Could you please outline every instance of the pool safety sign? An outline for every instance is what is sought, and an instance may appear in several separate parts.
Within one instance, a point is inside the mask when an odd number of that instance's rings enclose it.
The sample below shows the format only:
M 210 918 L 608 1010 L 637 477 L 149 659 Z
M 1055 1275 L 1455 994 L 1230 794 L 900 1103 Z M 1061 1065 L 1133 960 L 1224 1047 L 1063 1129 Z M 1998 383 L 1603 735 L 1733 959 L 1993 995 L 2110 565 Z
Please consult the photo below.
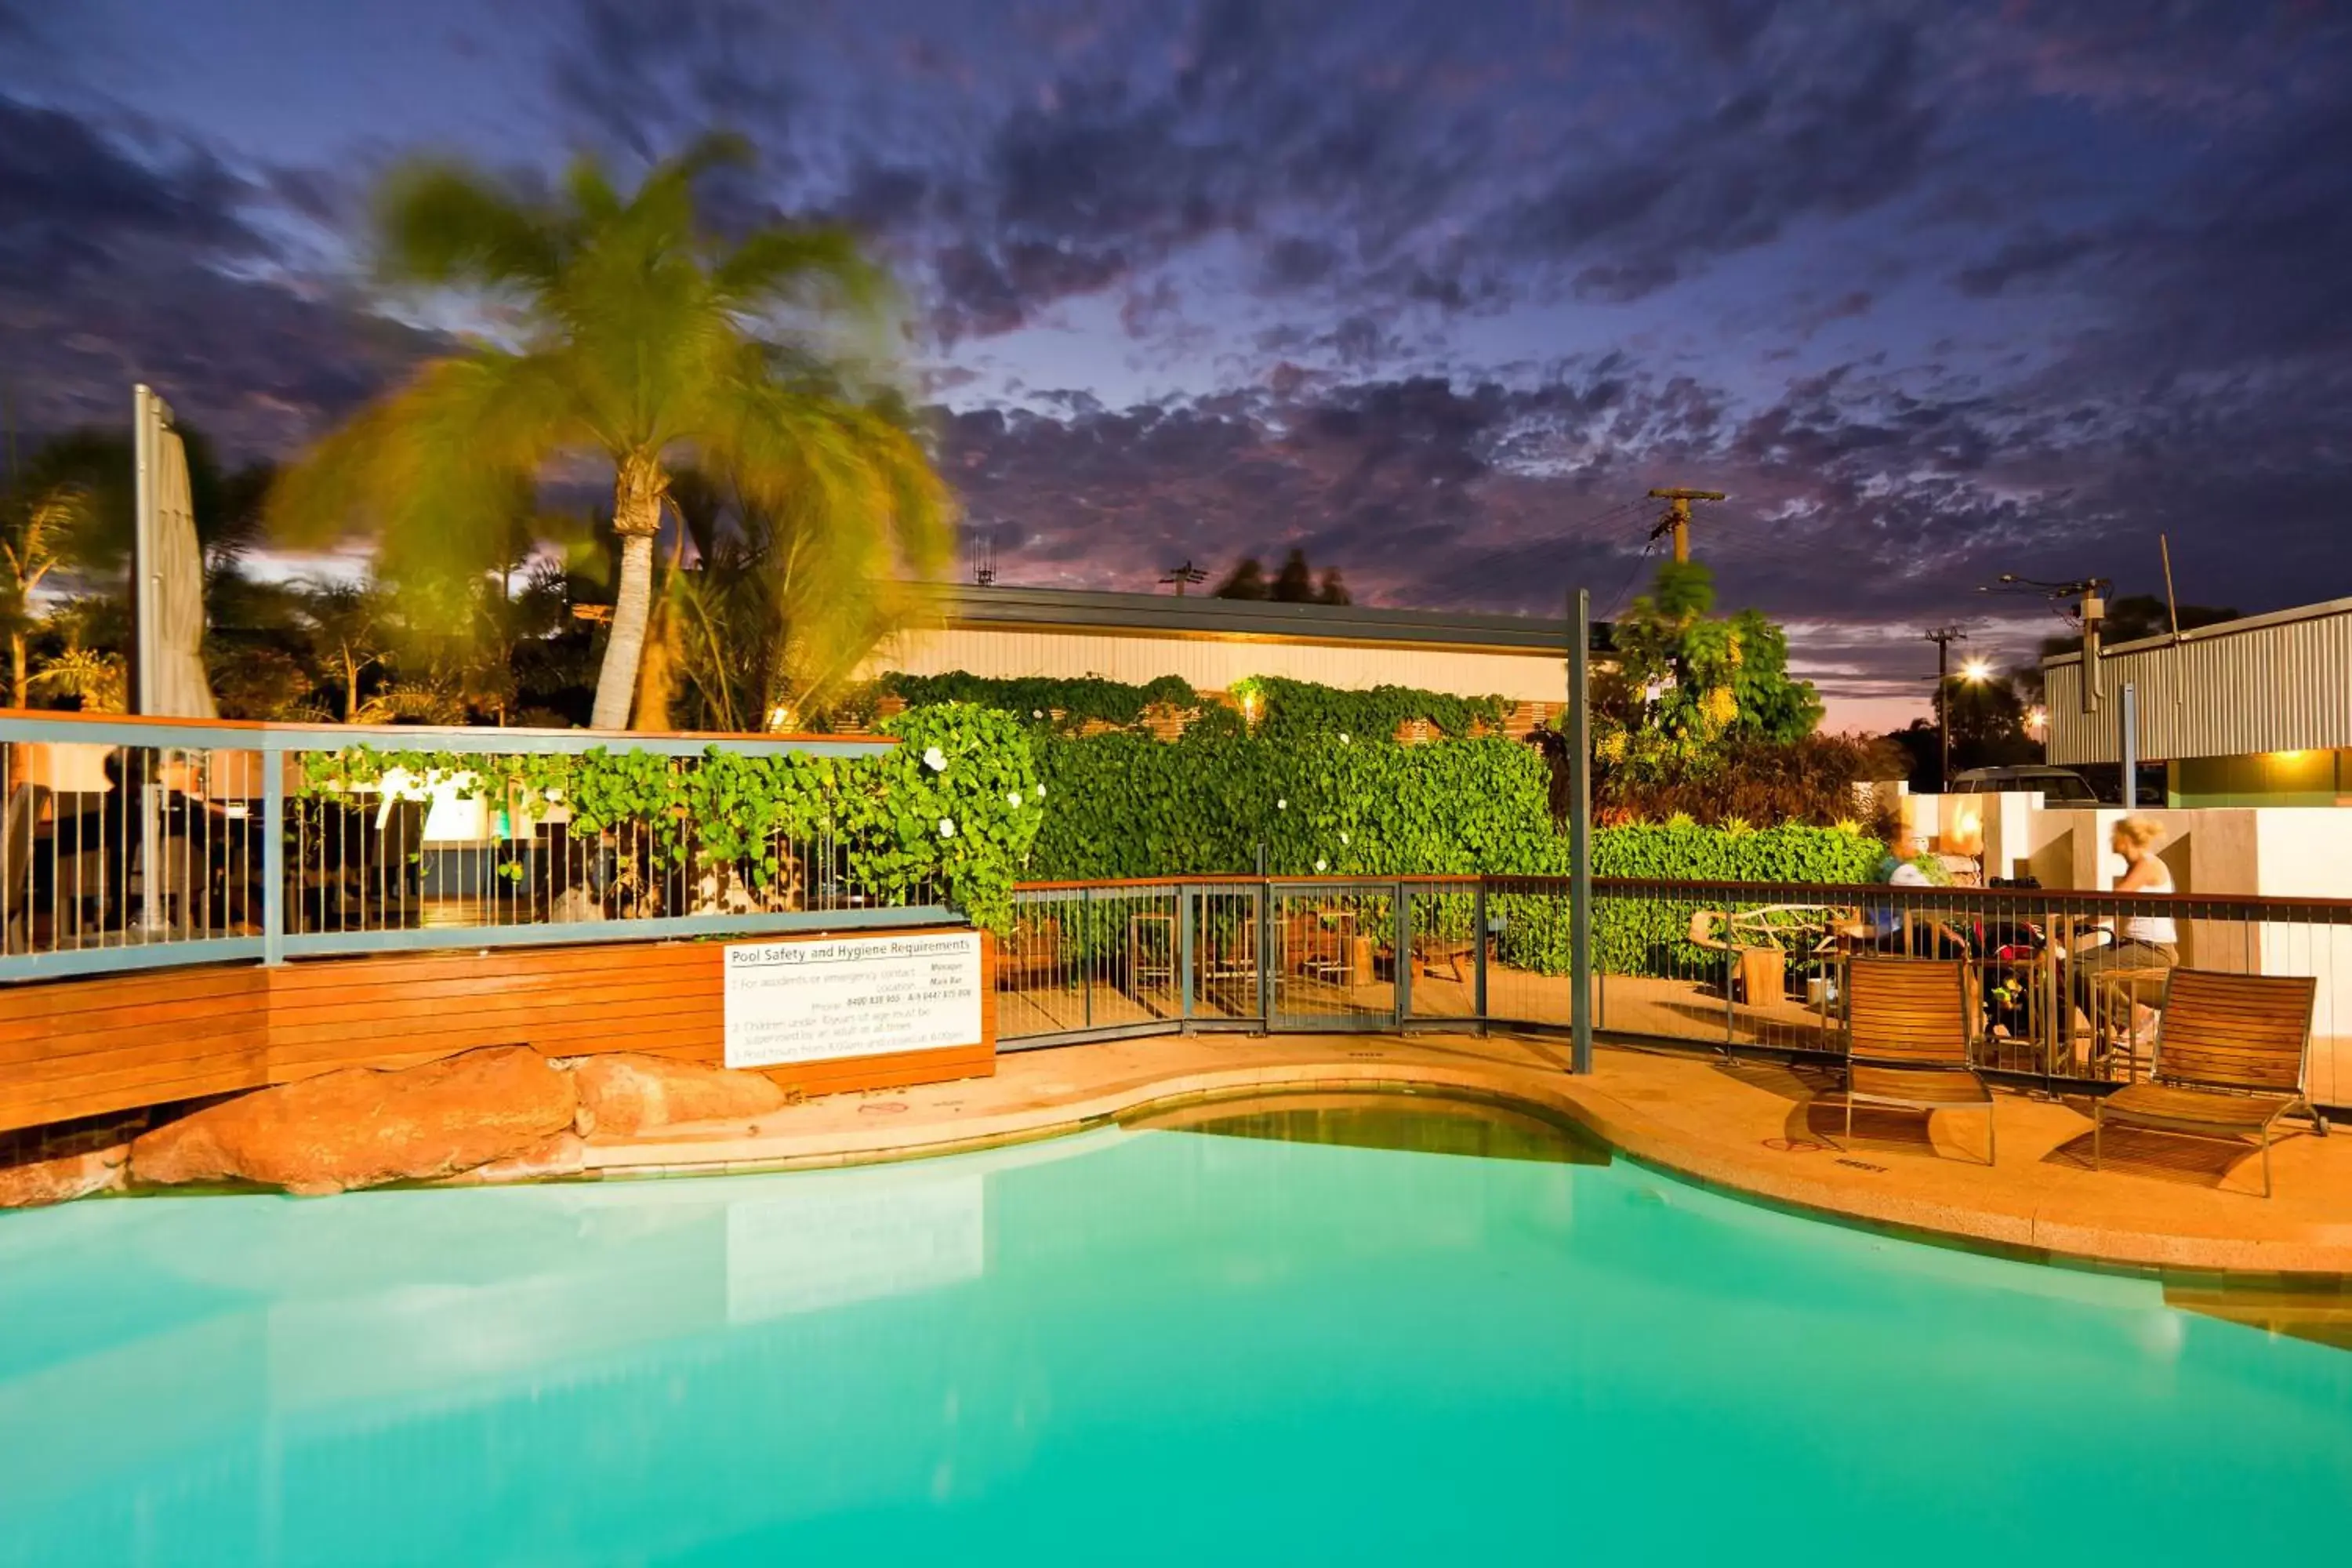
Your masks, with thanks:
M 724 994 L 725 1065 L 731 1068 L 763 1068 L 816 1060 L 900 1053 L 977 1044 L 983 1040 L 982 936 L 974 931 L 729 944 L 725 951 Z

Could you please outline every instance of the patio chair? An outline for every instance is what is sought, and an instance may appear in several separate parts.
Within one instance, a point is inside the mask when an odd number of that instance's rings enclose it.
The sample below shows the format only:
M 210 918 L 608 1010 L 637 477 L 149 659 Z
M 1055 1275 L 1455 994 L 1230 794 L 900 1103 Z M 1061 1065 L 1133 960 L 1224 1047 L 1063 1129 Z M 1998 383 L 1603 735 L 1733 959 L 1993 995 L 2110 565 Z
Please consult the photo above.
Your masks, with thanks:
M 1846 1135 L 1851 1137 L 1856 1102 L 1922 1110 L 1930 1119 L 1940 1109 L 1983 1109 L 1988 1116 L 1988 1165 L 1997 1162 L 1997 1128 L 1991 1094 L 1971 1060 L 1967 970 L 1960 961 L 1856 956 L 1849 963 L 1847 987 Z
M 2270 1130 L 2280 1116 L 2298 1108 L 2311 1117 L 2316 1135 L 2326 1136 L 2328 1124 L 2307 1100 L 2305 1079 L 2316 978 L 2309 976 L 2269 976 L 2175 968 L 2165 987 L 2148 1082 L 2129 1085 L 2094 1103 L 2094 1170 L 2101 1168 L 2103 1127 L 2107 1120 L 2192 1136 L 2260 1140 L 2264 1197 L 2271 1195 Z
M 1724 953 L 1724 993 L 1727 999 L 1735 995 L 1752 1007 L 1780 999 L 1785 984 L 1786 951 L 1777 945 L 1739 942 L 1738 916 L 1719 910 L 1698 910 L 1692 914 L 1687 933 L 1689 943 L 1705 952 Z

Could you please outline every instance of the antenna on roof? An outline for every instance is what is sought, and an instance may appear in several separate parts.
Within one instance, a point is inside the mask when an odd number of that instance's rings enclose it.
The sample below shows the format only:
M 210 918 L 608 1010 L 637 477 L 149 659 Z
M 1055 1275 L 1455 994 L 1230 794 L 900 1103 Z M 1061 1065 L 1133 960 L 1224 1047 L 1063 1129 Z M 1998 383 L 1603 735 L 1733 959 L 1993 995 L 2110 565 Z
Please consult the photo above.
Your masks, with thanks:
M 1207 574 L 1205 570 L 1197 567 L 1188 558 L 1184 563 L 1167 570 L 1159 579 L 1160 585 L 1174 585 L 1177 596 L 1183 597 L 1187 585 L 1196 585 L 1205 580 Z
M 986 587 L 994 585 L 998 576 L 995 533 L 992 529 L 982 534 L 975 534 L 971 541 L 970 558 L 971 581 L 976 586 Z
M 2185 701 L 2186 682 L 2179 678 L 2181 637 L 2168 535 L 2159 532 L 2159 544 L 2163 571 L 2173 659 L 2174 686 L 2176 704 Z

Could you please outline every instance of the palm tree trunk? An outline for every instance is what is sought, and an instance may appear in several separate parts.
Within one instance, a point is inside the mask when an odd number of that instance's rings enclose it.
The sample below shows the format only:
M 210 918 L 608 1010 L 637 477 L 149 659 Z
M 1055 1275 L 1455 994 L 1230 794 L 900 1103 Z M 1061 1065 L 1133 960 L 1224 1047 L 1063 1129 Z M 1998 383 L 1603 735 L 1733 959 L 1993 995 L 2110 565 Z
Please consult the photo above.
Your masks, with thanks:
M 26 637 L 21 632 L 11 633 L 12 673 L 12 707 L 22 710 L 28 706 L 28 659 Z
M 620 577 L 609 639 L 600 671 L 590 727 L 615 731 L 627 726 L 644 651 L 651 603 L 655 540 L 658 531 L 667 476 L 652 458 L 634 453 L 622 461 L 615 483 L 614 527 L 621 539 Z

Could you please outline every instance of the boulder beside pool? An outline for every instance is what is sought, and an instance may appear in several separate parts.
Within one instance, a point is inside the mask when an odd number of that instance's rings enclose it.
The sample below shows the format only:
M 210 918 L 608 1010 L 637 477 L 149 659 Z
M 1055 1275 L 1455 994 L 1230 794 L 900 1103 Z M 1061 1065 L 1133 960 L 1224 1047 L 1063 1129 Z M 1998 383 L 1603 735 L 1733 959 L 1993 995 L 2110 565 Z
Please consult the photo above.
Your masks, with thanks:
M 139 1137 L 131 1147 L 131 1175 L 136 1184 L 166 1184 L 242 1180 L 282 1188 L 299 1195 L 320 1195 L 401 1180 L 445 1177 L 531 1149 L 572 1126 L 579 1107 L 573 1079 L 527 1047 L 479 1049 L 405 1070 L 345 1069 L 256 1092 L 194 1113 Z
M 128 1145 L 118 1144 L 100 1150 L 0 1167 L 0 1209 L 43 1206 L 105 1192 L 120 1190 L 126 1181 Z
M 759 1073 L 689 1064 L 638 1053 L 618 1053 L 581 1058 L 571 1065 L 580 1100 L 578 1125 L 583 1133 L 622 1137 L 681 1123 L 753 1119 L 782 1108 L 793 1098 L 779 1085 Z

